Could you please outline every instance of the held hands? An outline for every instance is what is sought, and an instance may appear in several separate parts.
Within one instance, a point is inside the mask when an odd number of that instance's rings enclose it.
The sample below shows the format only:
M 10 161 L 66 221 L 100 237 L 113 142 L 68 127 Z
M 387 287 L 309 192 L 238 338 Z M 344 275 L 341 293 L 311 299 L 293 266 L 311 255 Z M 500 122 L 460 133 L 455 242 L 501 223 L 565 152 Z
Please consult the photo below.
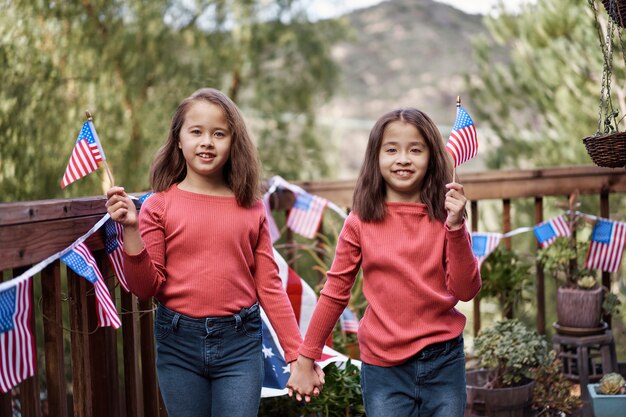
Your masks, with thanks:
M 467 200 L 464 194 L 464 190 L 462 185 L 455 182 L 446 184 L 447 191 L 445 201 L 445 208 L 448 214 L 447 215 L 446 224 L 450 230 L 457 230 L 462 226 L 464 218 L 464 212 Z
M 138 224 L 138 220 L 137 211 L 134 204 L 128 195 L 125 193 L 124 188 L 114 186 L 107 191 L 107 198 L 106 207 L 108 212 L 113 220 L 125 226 L 125 227 L 136 228 Z
M 310 402 L 311 396 L 317 397 L 320 393 L 324 382 L 324 372 L 314 360 L 300 355 L 296 361 L 290 363 L 290 367 L 291 375 L 287 384 L 289 397 L 293 397 L 294 393 L 298 401 Z

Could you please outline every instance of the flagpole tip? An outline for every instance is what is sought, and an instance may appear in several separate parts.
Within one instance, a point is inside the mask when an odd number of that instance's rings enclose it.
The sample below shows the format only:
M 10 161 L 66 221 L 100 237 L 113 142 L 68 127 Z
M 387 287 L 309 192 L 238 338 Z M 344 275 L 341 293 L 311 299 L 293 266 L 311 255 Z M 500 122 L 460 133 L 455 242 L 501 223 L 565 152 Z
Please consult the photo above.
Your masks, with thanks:
M 91 113 L 87 110 L 86 109 L 85 113 L 88 120 L 88 121 L 92 121 L 93 119 Z
M 460 107 L 461 103 L 461 99 L 460 96 L 457 96 L 456 101 L 456 106 L 459 107 Z

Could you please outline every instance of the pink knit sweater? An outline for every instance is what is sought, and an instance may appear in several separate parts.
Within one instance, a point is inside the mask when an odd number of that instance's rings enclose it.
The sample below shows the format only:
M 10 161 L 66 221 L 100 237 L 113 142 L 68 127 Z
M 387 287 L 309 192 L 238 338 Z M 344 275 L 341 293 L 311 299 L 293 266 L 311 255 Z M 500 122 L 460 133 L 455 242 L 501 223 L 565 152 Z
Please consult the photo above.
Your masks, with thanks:
M 369 364 L 386 367 L 401 364 L 428 345 L 454 338 L 462 333 L 467 318 L 454 307 L 459 300 L 468 301 L 477 294 L 481 286 L 479 269 L 472 252 L 469 234 L 465 226 L 455 231 L 448 230 L 442 222 L 429 219 L 426 205 L 414 203 L 386 203 L 387 213 L 383 222 L 363 222 L 354 212 L 348 216 L 339 238 L 333 263 L 311 321 L 304 342 L 299 351 L 304 356 L 315 359 L 320 357 L 323 345 L 350 298 L 350 292 L 359 268 L 363 269 L 364 282 L 363 291 L 369 304 L 359 326 L 358 336 L 362 360 Z
M 144 202 L 139 215 L 139 225 L 145 248 L 138 254 L 133 256 L 125 254 L 125 271 L 131 291 L 142 299 L 153 296 L 167 307 L 182 314 L 192 317 L 202 317 L 231 315 L 259 301 L 277 334 L 287 362 L 295 360 L 301 339 L 299 329 L 291 306 L 282 284 L 274 258 L 264 209 L 261 201 L 249 209 L 240 207 L 234 197 L 211 196 L 184 191 L 174 185 L 167 190 L 154 194 Z

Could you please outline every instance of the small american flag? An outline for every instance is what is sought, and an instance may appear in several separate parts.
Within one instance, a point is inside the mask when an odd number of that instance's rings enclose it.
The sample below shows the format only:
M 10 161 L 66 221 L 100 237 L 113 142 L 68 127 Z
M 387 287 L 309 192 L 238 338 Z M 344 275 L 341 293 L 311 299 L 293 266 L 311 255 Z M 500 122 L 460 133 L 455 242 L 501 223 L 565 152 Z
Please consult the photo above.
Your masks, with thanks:
M 474 232 L 472 235 L 472 250 L 475 257 L 477 258 L 479 267 L 480 268 L 481 264 L 498 245 L 501 239 L 502 235 L 499 233 L 481 233 Z
M 601 218 L 595 225 L 592 233 L 590 245 L 585 264 L 585 268 L 590 269 L 598 269 L 608 272 L 617 272 L 621 262 L 622 254 L 626 240 L 626 223 L 620 222 L 615 222 Z
M 85 243 L 81 243 L 60 258 L 62 261 L 75 272 L 89 281 L 94 284 L 99 326 L 104 327 L 111 326 L 117 329 L 122 325 L 108 289 L 105 283 L 94 258 Z
M 350 308 L 346 307 L 342 313 L 340 317 L 340 324 L 341 328 L 344 333 L 358 333 L 359 323 L 355 315 Z
M 474 157 L 477 153 L 478 149 L 478 144 L 475 126 L 471 118 L 467 112 L 462 106 L 457 107 L 457 117 L 447 143 L 446 148 L 452 156 L 454 163 L 454 167 L 458 166 Z
M 120 284 L 127 293 L 129 290 L 124 272 L 123 249 L 123 226 L 111 219 L 106 221 L 104 226 L 105 236 L 105 249 Z
M 62 188 L 63 188 L 81 178 L 98 169 L 99 163 L 105 159 L 104 154 L 101 149 L 98 137 L 95 128 L 91 122 L 87 120 L 83 125 L 78 137 L 74 148 L 61 183 Z
M 545 248 L 552 244 L 559 236 L 565 237 L 570 236 L 571 233 L 570 228 L 566 220 L 562 216 L 558 216 L 553 218 L 534 227 L 534 233 L 538 241 L 542 248 Z
M 7 288 L 0 292 L 0 391 L 6 393 L 24 380 L 34 375 L 36 362 L 34 338 L 30 327 L 32 311 L 31 295 L 32 291 L 32 280 L 29 278 Z
M 296 193 L 296 199 L 294 205 L 290 211 L 287 220 L 287 225 L 290 229 L 299 234 L 310 239 L 314 238 L 319 228 L 324 210 L 328 202 L 326 199 L 303 192 L 304 193 Z

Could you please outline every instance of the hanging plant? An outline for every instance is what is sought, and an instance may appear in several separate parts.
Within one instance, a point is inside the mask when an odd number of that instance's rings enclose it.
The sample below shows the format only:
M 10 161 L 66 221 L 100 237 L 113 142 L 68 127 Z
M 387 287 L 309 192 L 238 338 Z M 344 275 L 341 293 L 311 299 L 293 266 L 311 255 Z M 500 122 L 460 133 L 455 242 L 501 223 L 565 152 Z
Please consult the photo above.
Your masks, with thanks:
M 626 54 L 621 30 L 622 14 L 626 19 L 626 2 L 619 0 L 602 0 L 611 18 L 608 20 L 606 34 L 604 34 L 598 19 L 598 12 L 595 5 L 595 0 L 587 0 L 593 12 L 594 17 L 604 61 L 600 95 L 598 122 L 598 129 L 594 135 L 583 138 L 586 149 L 592 160 L 597 166 L 616 168 L 626 166 L 626 132 L 619 132 L 618 125 L 619 111 L 614 107 L 611 94 L 611 85 L 613 73 L 613 43 L 616 33 L 624 62 L 626 63 Z

